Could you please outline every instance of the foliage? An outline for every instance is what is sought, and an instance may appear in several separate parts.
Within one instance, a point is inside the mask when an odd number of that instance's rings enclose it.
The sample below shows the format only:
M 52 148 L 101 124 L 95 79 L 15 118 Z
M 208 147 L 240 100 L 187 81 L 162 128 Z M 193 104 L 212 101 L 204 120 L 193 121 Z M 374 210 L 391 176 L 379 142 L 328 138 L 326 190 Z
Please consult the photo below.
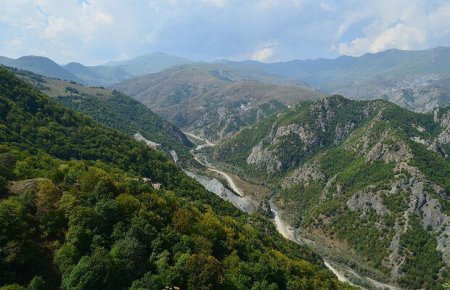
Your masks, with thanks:
M 441 257 L 441 253 L 436 250 L 437 244 L 436 239 L 430 236 L 428 232 L 424 230 L 418 218 L 414 215 L 410 215 L 410 224 L 407 232 L 401 236 L 400 243 L 402 251 L 407 252 L 407 261 L 403 265 L 403 270 L 405 274 L 400 281 L 402 285 L 414 288 L 436 289 L 440 287 L 439 280 L 439 276 L 448 275 L 448 273 L 440 273 L 440 269 L 444 266 Z
M 91 119 L 63 108 L 0 68 L 0 103 L 4 105 L 1 112 L 0 135 L 0 154 L 10 154 L 15 161 L 10 164 L 8 180 L 19 184 L 30 184 L 14 194 L 8 192 L 0 202 L 0 285 L 6 285 L 1 289 L 24 289 L 21 285 L 27 285 L 31 289 L 40 289 L 45 286 L 51 289 L 161 289 L 167 285 L 190 289 L 287 289 L 291 288 L 316 289 L 343 289 L 351 287 L 339 282 L 323 265 L 321 259 L 308 249 L 285 240 L 277 234 L 272 224 L 263 216 L 243 214 L 229 204 L 207 192 L 196 182 L 188 177 L 163 155 L 117 132 L 94 123 Z M 156 190 L 144 180 L 144 176 L 164 185 L 163 189 Z M 18 179 L 32 179 L 26 183 Z
M 57 97 L 57 100 L 66 106 L 80 112 L 90 116 L 96 121 L 102 124 L 112 127 L 129 135 L 133 135 L 137 132 L 141 133 L 145 138 L 161 145 L 166 151 L 175 150 L 180 157 L 185 159 L 189 158 L 188 148 L 193 145 L 190 142 L 176 126 L 164 120 L 160 117 L 152 112 L 147 107 L 117 91 L 113 91 L 112 96 L 108 98 L 103 99 L 97 96 L 82 94 L 63 96 Z
M 382 100 L 370 101 L 352 101 L 339 96 L 332 96 L 321 101 L 301 103 L 292 108 L 245 129 L 209 152 L 217 161 L 224 161 L 227 166 L 252 179 L 281 189 L 276 196 L 277 203 L 301 230 L 344 244 L 350 248 L 350 255 L 357 254 L 365 265 L 389 275 L 391 270 L 387 260 L 392 252 L 391 245 L 396 229 L 405 225 L 405 212 L 411 208 L 414 197 L 411 188 L 411 182 L 423 182 L 425 194 L 440 202 L 440 208 L 436 210 L 448 215 L 450 206 L 448 199 L 450 168 L 445 148 L 436 141 L 437 137 L 448 130 L 447 125 L 439 123 L 449 108 L 441 108 L 432 113 L 423 114 L 412 112 Z M 423 265 L 428 265 L 431 260 L 436 268 L 430 267 L 423 272 L 412 257 L 406 261 L 409 265 L 402 268 L 408 278 L 401 281 L 404 287 L 438 289 L 445 276 L 447 267 L 431 248 L 437 242 L 434 236 L 442 233 L 431 228 L 425 236 L 423 226 L 419 224 L 421 230 L 410 231 L 402 247 L 414 249 L 414 253 L 425 252 L 429 257 L 429 261 L 421 257 Z M 422 244 L 416 245 L 413 241 L 414 235 Z M 435 276 L 436 269 L 441 269 L 441 276 Z M 253 163 L 247 164 L 251 154 Z M 422 278 L 412 278 L 420 273 Z M 436 188 L 445 188 L 438 193 Z

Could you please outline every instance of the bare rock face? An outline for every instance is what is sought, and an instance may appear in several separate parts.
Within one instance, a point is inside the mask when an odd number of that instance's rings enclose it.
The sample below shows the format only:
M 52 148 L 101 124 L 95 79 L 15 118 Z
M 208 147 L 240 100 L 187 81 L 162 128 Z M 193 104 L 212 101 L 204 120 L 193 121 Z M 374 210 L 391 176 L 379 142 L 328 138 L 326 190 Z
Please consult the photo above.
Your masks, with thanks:
M 347 206 L 350 210 L 354 211 L 361 210 L 364 212 L 370 209 L 374 209 L 378 215 L 383 215 L 389 212 L 387 208 L 383 203 L 382 199 L 379 194 L 375 194 L 368 192 L 356 192 L 347 202 Z
M 273 153 L 268 150 L 268 149 L 263 147 L 262 143 L 259 143 L 257 146 L 253 147 L 251 152 L 249 156 L 248 156 L 246 160 L 247 164 L 251 164 L 259 166 L 264 165 L 265 165 L 267 172 L 272 173 L 273 173 L 280 170 L 282 165 L 281 161 L 280 161 L 275 157 Z
M 258 208 L 257 204 L 251 199 L 247 197 L 242 197 L 238 196 L 234 193 L 228 189 L 218 180 L 214 178 L 211 178 L 190 172 L 185 170 L 184 172 L 189 176 L 193 178 L 205 187 L 205 189 L 215 194 L 221 198 L 232 203 L 236 207 L 245 212 L 251 213 L 255 212 Z
M 297 169 L 287 177 L 284 180 L 282 186 L 285 188 L 289 188 L 293 184 L 297 184 L 302 183 L 308 186 L 311 181 L 325 180 L 325 175 L 321 172 L 317 162 L 310 163 L 305 164 Z
M 355 138 L 349 137 L 350 141 L 344 144 L 345 148 L 365 157 L 365 162 L 381 161 L 395 164 L 393 179 L 388 186 L 389 190 L 373 190 L 369 188 L 359 191 L 351 196 L 346 203 L 347 208 L 352 211 L 361 212 L 361 217 L 366 216 L 368 212 L 373 210 L 380 217 L 376 227 L 382 230 L 385 226 L 382 217 L 391 213 L 382 196 L 390 197 L 403 193 L 406 199 L 406 206 L 400 215 L 396 215 L 394 227 L 394 234 L 390 241 L 389 254 L 383 261 L 383 265 L 390 270 L 393 282 L 402 276 L 402 267 L 408 258 L 408 254 L 401 250 L 400 240 L 409 228 L 409 222 L 411 214 L 419 217 L 423 229 L 435 235 L 437 242 L 437 250 L 442 253 L 444 262 L 450 266 L 450 217 L 445 214 L 440 202 L 436 196 L 448 199 L 446 190 L 428 180 L 420 170 L 410 164 L 413 154 L 408 145 L 389 130 L 379 131 L 376 135 L 372 132 L 377 120 L 375 120 L 364 134 Z M 320 175 L 314 174 L 314 167 L 304 165 L 290 175 L 283 183 L 306 183 L 317 179 Z M 449 114 L 443 114 L 438 120 L 443 129 L 436 142 L 448 143 L 446 131 L 450 122 Z M 423 132 L 423 128 L 417 127 L 418 132 Z M 430 149 L 430 144 L 424 144 Z
M 450 266 L 450 218 L 444 213 L 439 200 L 434 197 L 442 189 L 430 186 L 430 182 L 426 180 L 419 174 L 408 179 L 406 176 L 400 176 L 392 181 L 389 190 L 378 190 L 373 192 L 365 190 L 355 193 L 346 203 L 349 210 L 361 212 L 363 218 L 369 210 L 374 210 L 379 217 L 392 214 L 382 199 L 382 195 L 387 196 L 399 195 L 403 193 L 406 200 L 405 208 L 401 214 L 396 216 L 393 230 L 394 234 L 390 241 L 389 254 L 383 261 L 383 265 L 390 270 L 392 282 L 402 276 L 401 269 L 407 259 L 409 254 L 401 251 L 400 238 L 409 228 L 410 215 L 414 215 L 420 217 L 420 221 L 424 230 L 435 234 L 437 242 L 437 250 L 442 253 L 443 261 Z M 377 225 L 380 230 L 385 226 L 381 220 Z
M 318 138 L 314 133 L 297 124 L 290 124 L 286 126 L 281 126 L 277 128 L 275 135 L 275 138 L 278 139 L 289 135 L 292 134 L 299 136 L 300 140 L 307 146 L 311 145 L 317 142 Z
M 436 86 L 430 85 L 430 81 L 433 81 L 434 79 L 425 80 L 420 84 L 406 84 L 402 87 L 393 88 L 389 91 L 386 91 L 386 95 L 390 96 L 389 100 L 401 106 L 412 109 L 419 112 L 427 112 L 440 105 L 439 104 L 438 100 L 441 95 L 441 91 Z
M 391 131 L 387 130 L 378 135 L 373 135 L 370 130 L 375 124 L 375 120 L 369 127 L 366 134 L 353 142 L 347 144 L 346 148 L 360 154 L 364 155 L 367 162 L 369 162 L 377 160 L 386 162 L 393 162 L 397 163 L 410 161 L 412 155 L 411 151 L 406 144 L 394 135 Z
M 219 117 L 219 122 L 225 121 L 223 120 L 226 118 L 228 110 L 224 107 L 220 107 L 218 108 L 217 109 L 217 113 Z
M 435 149 L 437 148 L 441 149 L 438 151 L 442 152 L 447 159 L 450 153 L 450 152 L 446 152 L 446 150 L 442 148 L 450 143 L 450 110 L 441 115 L 439 109 L 435 109 L 433 112 L 434 120 L 437 124 L 438 122 L 442 129 L 442 130 L 434 141 L 433 146 Z
M 357 99 L 380 99 L 382 98 L 401 106 L 417 112 L 427 112 L 441 105 L 440 99 L 443 94 L 445 94 L 447 89 L 443 88 L 439 83 L 442 77 L 435 74 L 426 74 L 421 76 L 413 75 L 407 76 L 399 79 L 396 77 L 381 77 L 370 80 L 350 83 L 345 87 L 339 88 L 333 92 Z
M 340 143 L 355 129 L 356 125 L 356 124 L 352 122 L 348 122 L 345 124 L 336 126 L 335 131 L 335 138 L 333 143 L 337 145 L 338 144 Z
M 381 141 L 380 141 L 367 153 L 366 158 L 367 161 L 381 160 L 385 162 L 399 162 L 407 160 L 411 157 L 410 149 L 404 144 L 395 143 L 393 144 L 387 144 Z
M 257 211 L 268 217 L 273 218 L 274 216 L 274 214 L 271 208 L 270 202 L 269 201 L 265 199 L 266 200 L 262 200 L 259 204 Z
M 416 246 L 411 243 L 411 236 L 417 231 L 431 242 L 437 241 L 436 250 L 442 253 L 443 261 L 450 267 L 450 220 L 443 202 L 450 200 L 450 195 L 440 177 L 434 178 L 429 171 L 420 171 L 428 164 L 418 155 L 423 149 L 439 153 L 430 155 L 430 162 L 436 165 L 443 161 L 441 157 L 449 155 L 450 129 L 450 111 L 446 108 L 435 109 L 434 115 L 415 115 L 384 101 L 358 102 L 349 105 L 348 101 L 337 95 L 305 106 L 297 106 L 293 110 L 278 114 L 276 120 L 245 132 L 246 136 L 238 141 L 247 140 L 253 145 L 247 147 L 245 157 L 248 164 L 257 165 L 259 170 L 271 173 L 282 173 L 273 177 L 282 187 L 279 201 L 289 205 L 287 212 L 298 217 L 301 230 L 312 233 L 319 231 L 331 239 L 351 237 L 342 242 L 355 243 L 351 230 L 366 234 L 371 243 L 383 246 L 382 257 L 376 257 L 377 269 L 388 273 L 393 283 L 398 283 L 405 273 L 405 265 L 411 263 Z M 297 185 L 303 189 L 296 192 L 291 189 Z M 358 246 L 353 244 L 354 250 L 359 251 Z M 433 125 L 430 117 L 435 117 Z M 255 167 L 249 167 L 251 173 Z
M 436 239 L 438 244 L 437 249 L 442 252 L 444 262 L 448 265 L 450 265 L 450 217 L 444 214 L 440 202 L 429 193 L 428 191 L 424 190 L 424 182 L 414 182 L 411 190 L 412 194 L 411 198 L 411 202 L 409 210 L 416 213 L 420 216 L 422 216 L 422 225 L 425 230 L 437 233 Z

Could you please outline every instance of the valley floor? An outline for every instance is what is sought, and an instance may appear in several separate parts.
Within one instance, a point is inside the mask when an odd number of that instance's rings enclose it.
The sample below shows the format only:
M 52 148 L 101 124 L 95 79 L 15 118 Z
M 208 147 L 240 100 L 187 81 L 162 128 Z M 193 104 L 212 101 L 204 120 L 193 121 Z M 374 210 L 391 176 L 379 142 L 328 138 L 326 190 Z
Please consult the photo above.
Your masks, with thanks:
M 195 140 L 198 146 L 190 152 L 194 155 L 194 159 L 206 168 L 205 173 L 210 176 L 212 172 L 224 177 L 229 187 L 236 196 L 230 196 L 231 191 L 226 195 L 224 189 L 214 191 L 214 193 L 229 201 L 242 210 L 253 212 L 258 204 L 260 204 L 261 200 L 257 200 L 256 195 L 241 189 L 237 184 L 237 180 L 233 180 L 233 175 L 218 169 L 203 158 L 199 153 L 202 148 L 215 146 L 215 144 L 192 133 L 184 132 L 184 134 Z M 364 275 L 360 274 L 346 266 L 333 260 L 332 257 L 324 258 L 324 263 L 327 268 L 334 273 L 339 280 L 364 289 L 386 289 L 397 290 L 402 289 L 395 286 L 380 282 Z M 281 235 L 287 239 L 300 244 L 307 244 L 316 249 L 318 248 L 313 245 L 315 242 L 309 239 L 299 238 L 294 229 L 283 219 L 283 214 L 270 199 L 269 203 L 273 218 L 276 228 Z M 200 175 L 191 173 L 189 175 L 199 181 L 206 187 L 205 178 Z M 239 184 L 241 185 L 248 182 L 239 177 Z M 252 188 L 252 185 L 248 185 L 244 188 Z M 213 178 L 208 185 L 210 185 L 215 179 Z M 318 253 L 324 255 L 319 249 Z

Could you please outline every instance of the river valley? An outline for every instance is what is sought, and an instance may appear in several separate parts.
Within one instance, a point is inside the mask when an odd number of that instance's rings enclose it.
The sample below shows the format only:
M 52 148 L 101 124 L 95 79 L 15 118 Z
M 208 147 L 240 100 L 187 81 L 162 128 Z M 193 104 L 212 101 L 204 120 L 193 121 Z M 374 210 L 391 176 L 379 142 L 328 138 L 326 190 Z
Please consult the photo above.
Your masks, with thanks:
M 203 175 L 186 170 L 184 170 L 189 176 L 195 179 L 199 182 L 209 191 L 228 201 L 241 210 L 250 213 L 256 212 L 261 201 L 253 199 L 251 194 L 248 194 L 237 186 L 231 175 L 223 171 L 218 169 L 207 161 L 200 153 L 201 149 L 215 146 L 215 144 L 192 133 L 188 132 L 183 133 L 196 141 L 197 146 L 191 152 L 197 162 L 206 168 L 205 173 L 216 173 L 223 177 L 226 182 L 227 187 L 219 180 L 213 177 Z M 330 271 L 334 273 L 339 280 L 345 282 L 362 289 L 381 289 L 400 290 L 401 288 L 374 280 L 359 273 L 345 265 L 333 260 L 329 257 L 323 256 L 324 264 Z M 299 244 L 307 244 L 315 248 L 315 242 L 309 239 L 303 238 L 284 220 L 282 211 L 272 202 L 273 197 L 269 200 L 270 212 L 272 213 L 273 221 L 278 232 L 285 238 Z

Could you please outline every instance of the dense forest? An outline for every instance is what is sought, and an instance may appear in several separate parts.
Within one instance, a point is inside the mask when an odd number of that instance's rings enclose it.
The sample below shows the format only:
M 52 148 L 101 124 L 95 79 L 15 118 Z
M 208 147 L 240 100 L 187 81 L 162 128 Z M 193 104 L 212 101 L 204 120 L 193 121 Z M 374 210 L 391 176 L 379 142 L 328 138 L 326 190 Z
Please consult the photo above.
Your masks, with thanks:
M 160 145 L 163 150 L 167 152 L 174 150 L 177 154 L 181 163 L 192 163 L 192 157 L 189 150 L 193 145 L 180 130 L 173 124 L 163 119 L 141 103 L 117 91 L 113 91 L 100 87 L 88 87 L 73 82 L 50 78 L 27 71 L 12 68 L 8 68 L 17 76 L 25 80 L 44 93 L 62 103 L 64 106 L 87 115 L 94 119 L 98 123 L 111 127 L 128 135 L 132 136 L 136 133 L 140 133 L 145 138 Z
M 324 267 L 322 260 L 308 249 L 285 240 L 277 234 L 273 225 L 263 216 L 244 214 L 205 190 L 196 182 L 188 177 L 165 156 L 124 134 L 98 124 L 88 117 L 65 108 L 0 67 L 0 289 L 161 289 L 168 285 L 189 289 L 347 289 L 351 287 L 341 283 Z

